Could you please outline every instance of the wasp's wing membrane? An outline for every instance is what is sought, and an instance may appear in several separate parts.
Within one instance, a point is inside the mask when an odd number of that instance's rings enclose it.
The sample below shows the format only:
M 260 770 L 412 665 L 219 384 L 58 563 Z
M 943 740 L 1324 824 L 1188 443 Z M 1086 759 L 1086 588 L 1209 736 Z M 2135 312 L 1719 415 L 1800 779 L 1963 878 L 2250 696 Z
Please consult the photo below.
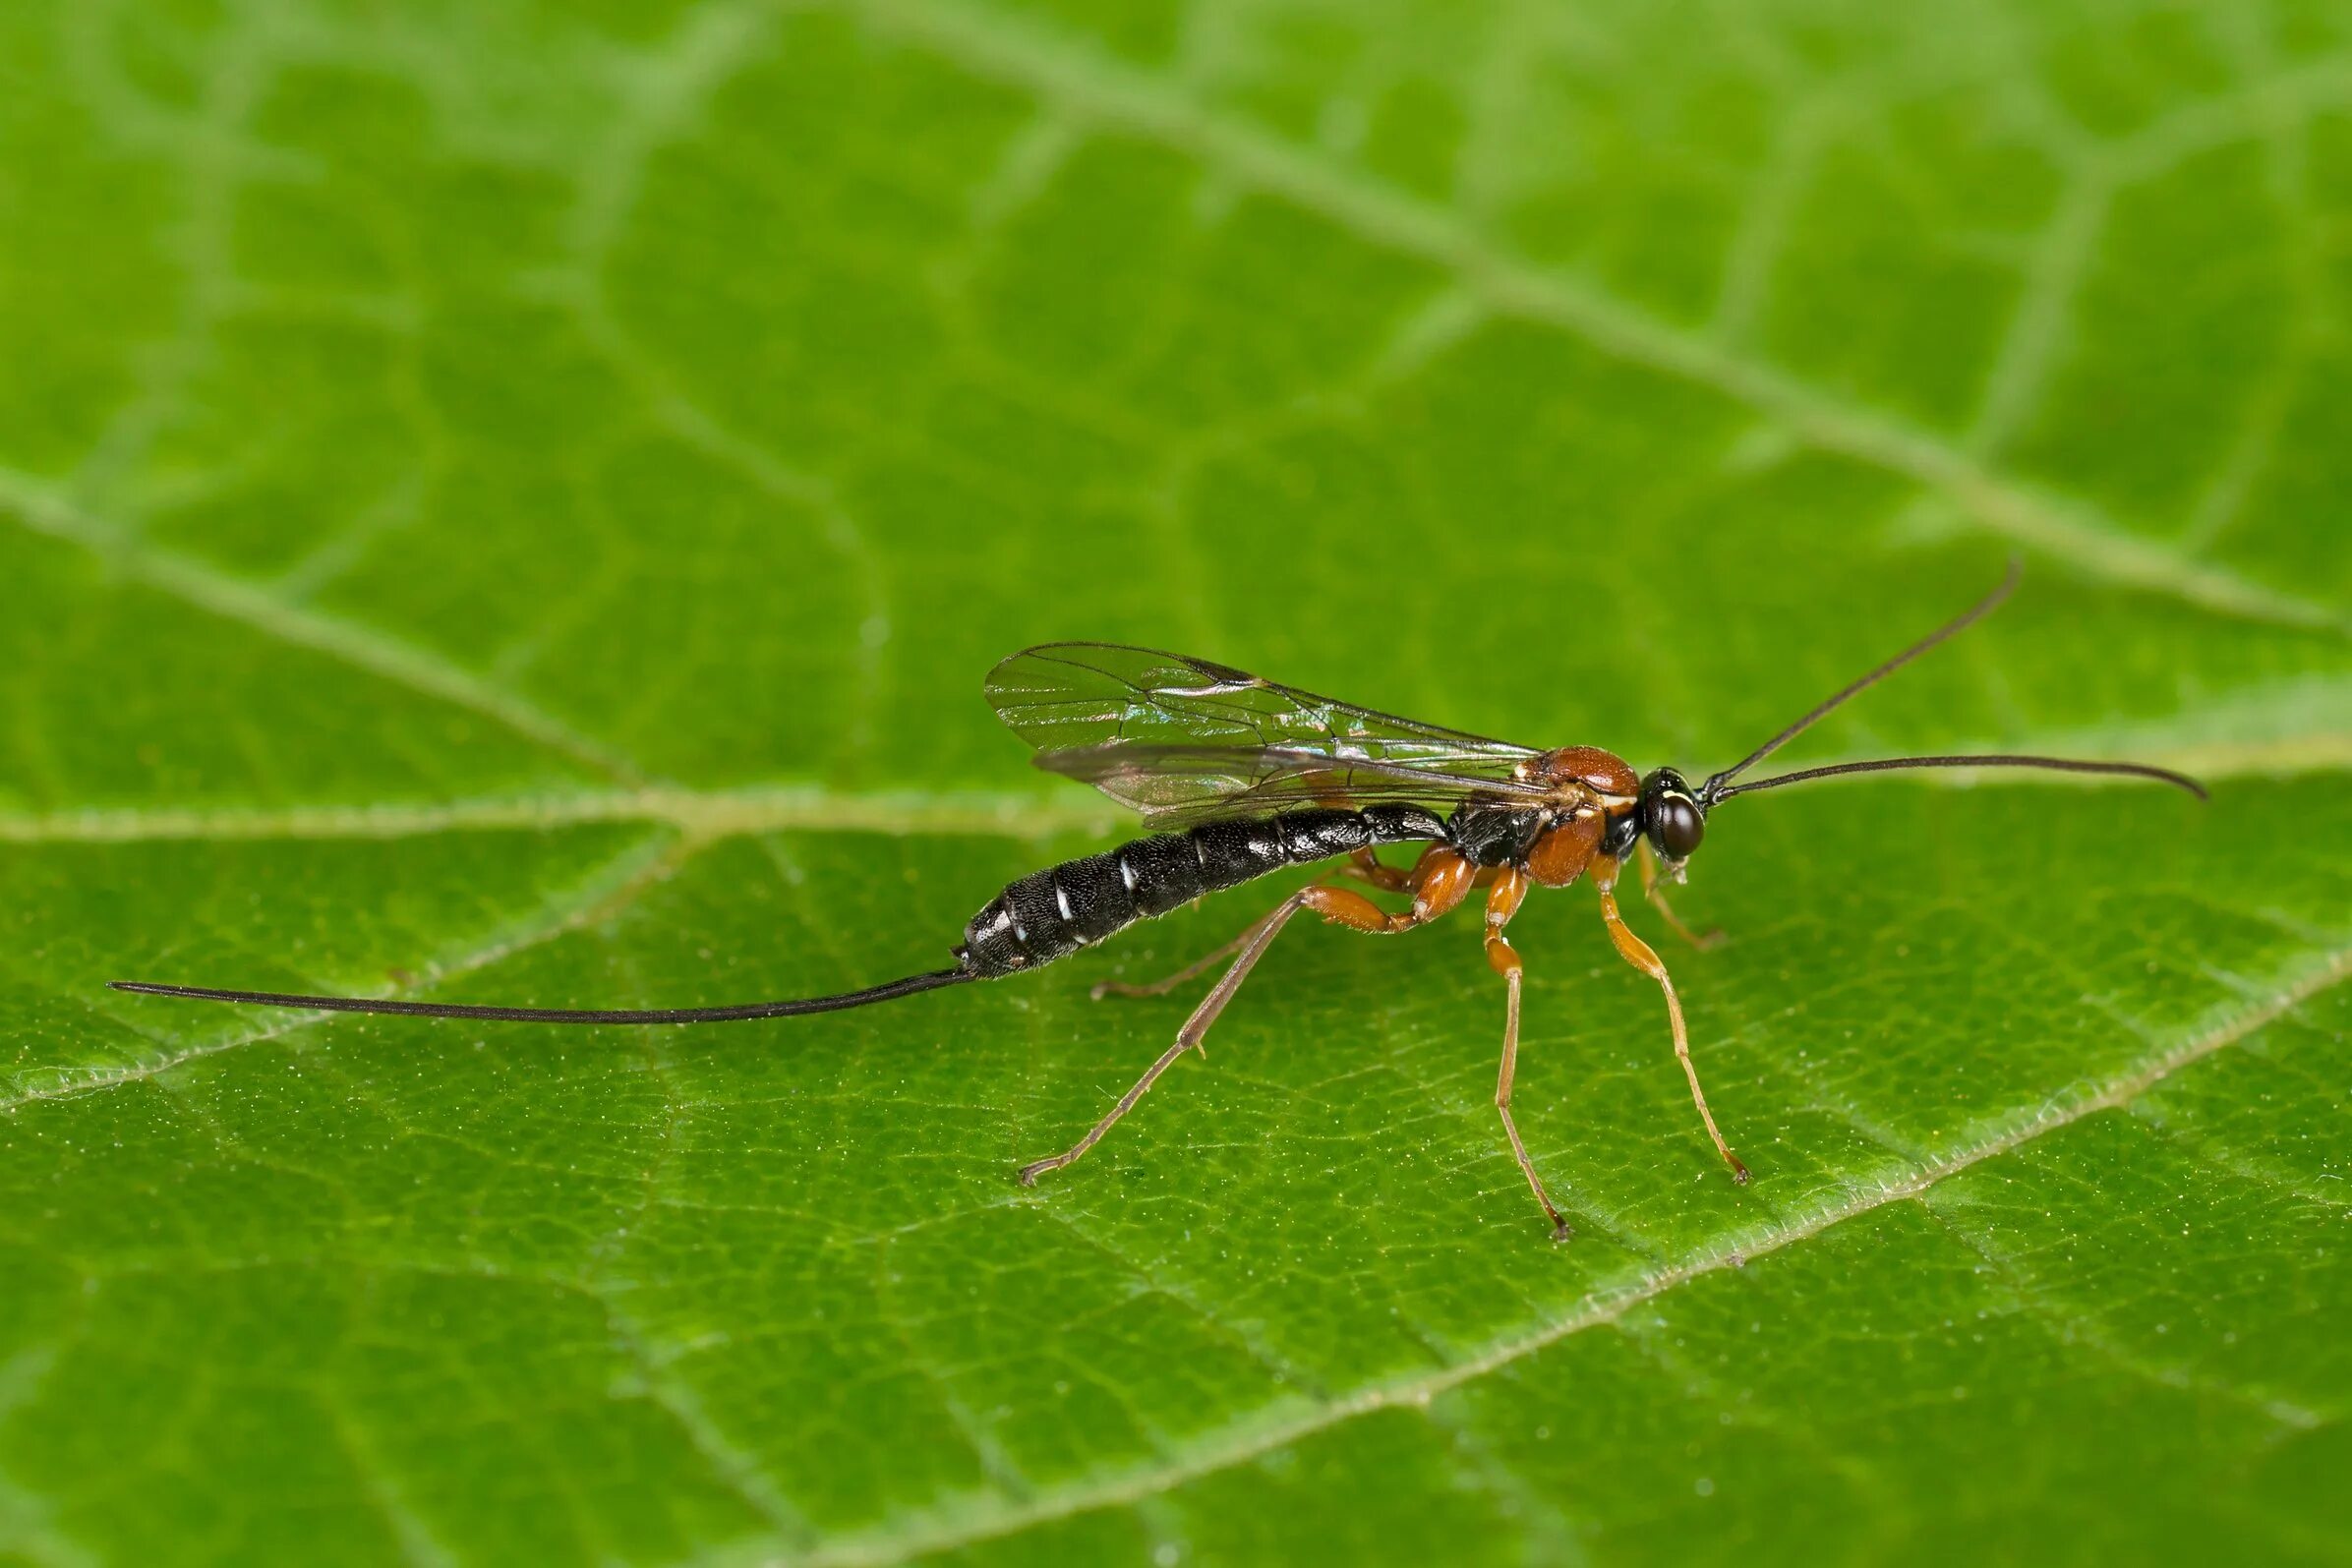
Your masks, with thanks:
M 1275 748 L 1111 744 L 1037 755 L 1037 767 L 1093 784 L 1111 798 L 1142 813 L 1156 826 L 1178 826 L 1313 805 L 1359 807 L 1382 803 L 1444 804 L 1478 797 L 1545 801 L 1553 796 L 1548 788 L 1510 779 L 1451 774 L 1428 768 L 1333 759 L 1321 753 Z
M 1547 791 L 1516 778 L 1518 766 L 1539 754 L 1530 748 L 1360 707 L 1264 679 L 1213 662 L 1119 644 L 1049 644 L 1017 654 L 992 670 L 985 691 L 1001 719 L 1039 751 L 1038 766 L 1091 783 L 1111 797 L 1161 824 L 1210 820 L 1311 803 L 1445 802 L 1481 795 L 1543 797 Z

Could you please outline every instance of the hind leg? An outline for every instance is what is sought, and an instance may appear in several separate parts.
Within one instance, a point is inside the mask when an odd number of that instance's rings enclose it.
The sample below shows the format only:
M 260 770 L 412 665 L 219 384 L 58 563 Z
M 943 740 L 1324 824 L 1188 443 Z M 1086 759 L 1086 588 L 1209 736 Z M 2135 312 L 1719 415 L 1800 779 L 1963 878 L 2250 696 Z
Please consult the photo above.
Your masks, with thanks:
M 1230 948 L 1238 952 L 1233 963 L 1186 1021 L 1172 1043 L 1101 1120 L 1066 1152 L 1024 1166 L 1017 1175 L 1024 1186 L 1032 1186 L 1039 1176 L 1076 1162 L 1136 1105 L 1161 1075 L 1188 1050 L 1200 1050 L 1206 1034 L 1284 925 L 1303 908 L 1313 910 L 1328 922 L 1371 934 L 1399 934 L 1449 912 L 1468 894 L 1476 869 L 1443 845 L 1425 852 L 1413 875 L 1415 901 L 1411 911 L 1389 914 L 1355 892 L 1317 884 L 1289 897 L 1252 926 Z M 1194 968 L 1203 968 L 1222 955 L 1222 951 Z
M 1101 981 L 1092 986 L 1089 994 L 1095 1001 L 1110 997 L 1151 997 L 1165 994 L 1193 980 L 1243 949 L 1266 919 L 1274 918 L 1269 914 L 1242 931 L 1234 939 L 1172 973 L 1150 982 Z M 1411 872 L 1380 862 L 1371 847 L 1354 850 L 1343 870 L 1383 892 L 1413 893 L 1422 868 L 1419 863 Z M 1342 922 L 1370 930 L 1360 920 Z M 1425 863 L 1438 846 L 1424 853 Z

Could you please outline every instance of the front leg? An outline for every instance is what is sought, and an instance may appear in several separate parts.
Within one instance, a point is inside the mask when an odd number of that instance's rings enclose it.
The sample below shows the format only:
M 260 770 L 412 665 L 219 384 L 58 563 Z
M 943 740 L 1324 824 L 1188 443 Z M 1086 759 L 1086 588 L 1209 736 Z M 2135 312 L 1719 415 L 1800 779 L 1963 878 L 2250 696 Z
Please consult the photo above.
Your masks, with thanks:
M 1679 918 L 1671 906 L 1661 887 L 1662 877 L 1657 855 L 1646 838 L 1636 839 L 1640 880 L 1645 898 L 1675 933 L 1695 949 L 1705 951 L 1720 945 L 1726 936 L 1719 928 L 1702 935 L 1694 934 Z
M 1605 922 L 1617 952 L 1627 962 L 1656 980 L 1662 986 L 1669 1012 L 1676 1053 L 1686 1074 L 1694 1102 L 1709 1134 L 1738 1183 L 1745 1185 L 1750 1173 L 1729 1148 L 1711 1114 L 1689 1050 L 1686 1027 L 1676 992 L 1663 960 L 1622 921 L 1613 890 L 1622 864 L 1611 856 L 1596 857 L 1593 874 Z

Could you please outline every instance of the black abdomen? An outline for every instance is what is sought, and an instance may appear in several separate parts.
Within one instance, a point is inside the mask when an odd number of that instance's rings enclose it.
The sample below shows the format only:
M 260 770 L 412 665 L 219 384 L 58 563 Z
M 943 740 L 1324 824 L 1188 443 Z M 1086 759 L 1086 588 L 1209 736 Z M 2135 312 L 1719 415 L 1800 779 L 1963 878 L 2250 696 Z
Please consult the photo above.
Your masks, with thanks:
M 1314 862 L 1381 843 L 1442 840 L 1446 827 L 1435 814 L 1415 805 L 1378 805 L 1359 810 L 1312 808 L 1264 818 L 1204 824 L 1183 833 L 1139 839 L 1112 850 L 1064 862 L 1012 883 L 970 921 L 957 956 L 963 966 L 984 977 L 996 977 L 1037 966 L 1102 940 L 1143 918 L 1164 914 L 1193 900 L 1293 865 Z

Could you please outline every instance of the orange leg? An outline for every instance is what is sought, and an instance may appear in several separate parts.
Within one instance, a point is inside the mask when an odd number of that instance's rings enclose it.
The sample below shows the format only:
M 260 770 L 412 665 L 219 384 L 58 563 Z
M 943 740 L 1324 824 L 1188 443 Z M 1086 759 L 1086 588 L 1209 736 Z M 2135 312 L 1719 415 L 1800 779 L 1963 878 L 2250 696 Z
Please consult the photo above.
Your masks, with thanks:
M 1623 959 L 1660 983 L 1667 1002 L 1676 1053 L 1685 1073 L 1697 1108 L 1708 1132 L 1738 1183 L 1746 1184 L 1750 1174 L 1727 1145 L 1710 1111 L 1689 1051 L 1685 1023 L 1676 992 L 1665 965 L 1652 949 L 1621 920 L 1614 890 L 1621 863 L 1607 856 L 1597 858 L 1593 871 L 1603 915 L 1613 941 Z
M 1425 850 L 1405 880 L 1405 891 L 1412 893 L 1412 908 L 1396 914 L 1382 909 L 1362 894 L 1327 886 L 1311 887 L 1303 893 L 1317 912 L 1329 922 L 1372 934 L 1396 934 L 1443 916 L 1461 903 L 1483 873 L 1446 844 L 1434 844 Z
M 1505 1032 L 1495 1101 L 1515 1157 L 1535 1196 L 1552 1223 L 1554 1241 L 1566 1241 L 1571 1233 L 1566 1222 L 1548 1195 L 1512 1119 L 1509 1107 L 1514 1076 L 1519 1028 L 1523 962 L 1502 933 L 1524 898 L 1530 883 L 1525 873 L 1511 868 L 1494 878 L 1485 912 L 1485 950 L 1490 964 L 1507 982 Z
M 1693 948 L 1704 951 L 1720 945 L 1726 935 L 1720 930 L 1712 930 L 1704 935 L 1694 934 L 1674 911 L 1662 890 L 1658 858 L 1647 839 L 1637 839 L 1640 881 L 1645 898 L 1674 932 Z
M 1017 1173 L 1022 1186 L 1032 1186 L 1040 1175 L 1076 1162 L 1106 1133 L 1188 1049 L 1200 1049 L 1207 1032 L 1280 930 L 1302 908 L 1314 910 L 1328 922 L 1373 934 L 1397 934 L 1440 917 L 1460 903 L 1472 885 L 1476 869 L 1445 845 L 1432 845 L 1412 872 L 1413 908 L 1405 913 L 1389 914 L 1355 892 L 1320 885 L 1298 891 L 1246 931 L 1234 946 L 1239 956 L 1178 1032 L 1174 1042 L 1085 1136 L 1064 1153 L 1026 1165 Z
M 1380 862 L 1373 848 L 1367 847 L 1352 852 L 1344 870 L 1382 891 L 1395 893 L 1407 892 L 1411 886 L 1411 876 L 1406 870 Z

